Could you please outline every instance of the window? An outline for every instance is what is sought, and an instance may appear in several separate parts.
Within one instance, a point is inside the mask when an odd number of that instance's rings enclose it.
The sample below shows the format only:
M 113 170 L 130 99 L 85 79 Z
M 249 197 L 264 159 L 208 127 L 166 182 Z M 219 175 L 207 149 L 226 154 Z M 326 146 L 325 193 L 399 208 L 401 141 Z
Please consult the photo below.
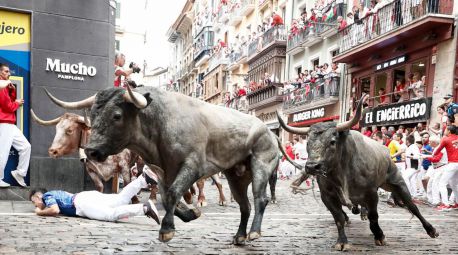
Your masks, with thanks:
M 120 49 L 120 41 L 119 40 L 115 40 L 115 48 L 118 52 Z
M 385 92 L 385 94 L 390 92 L 388 92 L 386 91 L 387 79 L 387 74 L 385 73 L 379 73 L 381 74 L 377 74 L 375 78 L 375 96 L 380 96 L 380 91 L 382 88 Z M 378 102 L 375 104 L 387 103 L 388 101 L 388 97 L 382 96 L 384 97 L 379 97 L 374 101 Z
M 339 54 L 339 49 L 335 49 L 337 50 L 332 50 L 331 53 L 331 57 L 334 57 Z
M 312 67 L 311 69 L 314 69 L 315 67 L 315 66 L 319 65 L 319 58 L 317 58 L 311 61 Z
M 117 1 L 116 4 L 116 18 L 119 19 L 120 18 L 120 14 L 121 10 L 120 9 L 120 5 L 121 5 L 119 1 Z
M 294 69 L 296 69 L 296 73 L 298 76 L 301 72 L 302 74 L 302 66 L 300 66 Z

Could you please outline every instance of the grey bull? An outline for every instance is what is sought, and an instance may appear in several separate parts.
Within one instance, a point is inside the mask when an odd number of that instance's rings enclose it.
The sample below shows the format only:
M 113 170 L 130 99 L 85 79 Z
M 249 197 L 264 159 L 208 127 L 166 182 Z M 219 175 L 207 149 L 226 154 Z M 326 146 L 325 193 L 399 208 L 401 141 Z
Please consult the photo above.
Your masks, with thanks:
M 350 129 L 361 119 L 362 103 L 368 98 L 364 95 L 359 104 L 354 117 L 349 121 L 338 124 L 331 122 L 318 123 L 306 128 L 298 128 L 287 126 L 278 114 L 278 118 L 282 127 L 289 132 L 302 135 L 309 134 L 309 139 L 307 145 L 308 159 L 306 166 L 306 173 L 317 175 L 317 179 L 321 193 L 321 199 L 334 218 L 338 232 L 338 238 L 335 246 L 336 250 L 346 250 L 350 249 L 344 228 L 345 222 L 348 218 L 342 208 L 343 205 L 357 211 L 357 204 L 367 208 L 371 231 L 374 235 L 375 245 L 385 245 L 385 236 L 379 225 L 377 208 L 378 200 L 377 191 L 379 187 L 392 192 L 396 203 L 405 207 L 420 220 L 428 235 L 433 238 L 439 236 L 435 228 L 423 217 L 418 209 L 414 204 L 399 170 L 391 159 L 387 147 L 380 144 L 356 131 Z
M 234 198 L 240 207 L 241 217 L 238 230 L 233 240 L 235 244 L 243 244 L 246 239 L 253 240 L 260 237 L 263 216 L 267 203 L 266 188 L 268 181 L 278 164 L 278 138 L 256 117 L 239 112 L 235 110 L 214 105 L 180 94 L 166 91 L 156 88 L 144 88 L 134 91 L 115 88 L 102 90 L 94 96 L 78 102 L 60 102 L 69 106 L 82 108 L 91 106 L 92 134 L 85 150 L 89 158 L 101 161 L 125 148 L 131 149 L 140 155 L 149 166 L 159 175 L 162 200 L 166 213 L 163 218 L 158 239 L 165 242 L 172 239 L 175 233 L 174 214 L 185 221 L 193 220 L 201 216 L 198 210 L 177 205 L 184 192 L 194 183 L 201 178 L 210 176 L 222 171 L 227 179 Z M 255 213 L 249 234 L 247 236 L 247 226 L 251 208 L 246 191 L 251 182 L 254 201 Z

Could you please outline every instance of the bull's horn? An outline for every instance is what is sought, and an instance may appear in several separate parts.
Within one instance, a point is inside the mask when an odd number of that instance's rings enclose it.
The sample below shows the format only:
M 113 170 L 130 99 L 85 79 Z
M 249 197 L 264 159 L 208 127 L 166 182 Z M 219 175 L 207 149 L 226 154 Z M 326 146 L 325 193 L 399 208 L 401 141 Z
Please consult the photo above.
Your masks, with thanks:
M 310 128 L 309 127 L 301 128 L 292 127 L 287 125 L 283 120 L 278 111 L 276 111 L 277 117 L 279 122 L 283 129 L 284 129 L 288 132 L 301 135 L 307 135 L 309 131 Z
M 74 102 L 68 102 L 62 101 L 53 96 L 47 89 L 44 89 L 47 95 L 54 103 L 63 108 L 71 110 L 75 110 L 79 109 L 88 108 L 92 106 L 94 104 L 96 95 L 94 95 L 90 97 L 80 101 Z
M 50 120 L 46 121 L 41 119 L 37 117 L 33 110 L 31 108 L 30 112 L 33 119 L 39 124 L 45 126 L 50 126 L 55 125 L 60 121 L 61 117 L 59 117 L 53 120 Z
M 137 92 L 135 92 L 131 90 L 130 86 L 127 86 L 127 92 L 129 93 L 124 93 L 124 95 L 123 96 L 126 101 L 134 104 L 137 108 L 142 109 L 146 107 L 147 105 L 147 101 L 145 97 L 141 94 Z
M 85 125 L 90 128 L 91 127 L 90 122 L 90 120 L 89 119 L 82 116 L 78 116 L 77 122 L 78 121 L 80 123 Z
M 356 112 L 352 119 L 342 123 L 340 123 L 336 126 L 336 130 L 340 132 L 343 131 L 351 129 L 352 127 L 358 123 L 361 118 L 362 111 L 363 105 L 366 101 L 368 97 L 367 93 L 366 95 L 365 93 L 360 100 L 358 104 Z

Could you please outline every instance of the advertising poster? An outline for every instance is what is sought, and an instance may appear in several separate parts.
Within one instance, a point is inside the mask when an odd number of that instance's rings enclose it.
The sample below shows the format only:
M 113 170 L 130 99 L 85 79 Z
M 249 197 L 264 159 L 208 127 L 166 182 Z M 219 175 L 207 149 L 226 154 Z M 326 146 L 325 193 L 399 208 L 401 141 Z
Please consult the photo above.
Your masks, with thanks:
M 29 116 L 30 102 L 29 98 L 30 92 L 30 53 L 31 31 L 31 21 L 30 14 L 26 13 L 22 13 L 5 10 L 0 10 L 0 63 L 5 63 L 9 65 L 11 72 L 10 80 L 13 82 L 17 89 L 17 98 L 23 98 L 25 101 L 24 105 L 17 110 L 17 126 L 24 134 L 27 139 L 29 139 Z M 14 186 L 18 185 L 10 173 L 10 172 L 16 168 L 18 161 L 18 156 L 17 151 L 11 148 L 10 155 L 4 174 L 4 180 Z M 25 183 L 29 184 L 28 176 Z

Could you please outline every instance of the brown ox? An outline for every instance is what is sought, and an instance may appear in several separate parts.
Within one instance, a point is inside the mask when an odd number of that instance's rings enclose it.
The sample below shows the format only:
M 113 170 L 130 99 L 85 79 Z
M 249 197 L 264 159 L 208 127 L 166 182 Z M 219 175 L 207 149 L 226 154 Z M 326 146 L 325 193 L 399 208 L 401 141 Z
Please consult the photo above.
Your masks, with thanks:
M 133 153 L 129 150 L 125 149 L 118 154 L 108 157 L 106 161 L 100 162 L 86 159 L 85 155 L 81 148 L 84 145 L 90 134 L 90 128 L 85 121 L 83 117 L 72 113 L 67 113 L 53 120 L 48 121 L 38 118 L 31 109 L 31 116 L 39 125 L 49 126 L 56 125 L 56 133 L 53 142 L 48 151 L 50 157 L 56 158 L 74 153 L 80 148 L 80 158 L 85 164 L 87 172 L 93 181 L 98 191 L 102 193 L 104 188 L 102 180 L 106 182 L 120 174 L 122 176 L 125 186 L 131 181 L 130 169 L 135 163 L 138 156 Z

